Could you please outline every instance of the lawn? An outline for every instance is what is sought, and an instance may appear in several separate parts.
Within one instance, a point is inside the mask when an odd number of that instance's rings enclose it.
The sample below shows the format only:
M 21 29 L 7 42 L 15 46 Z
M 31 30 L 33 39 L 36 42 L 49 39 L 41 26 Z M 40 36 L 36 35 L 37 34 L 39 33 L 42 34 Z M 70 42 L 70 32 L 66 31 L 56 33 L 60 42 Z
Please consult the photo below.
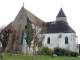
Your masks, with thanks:
M 35 60 L 80 60 L 80 58 L 78 57 L 65 57 L 61 56 L 55 57 L 48 56 L 44 55 L 46 56 L 42 55 L 37 55 L 36 57 L 35 55 Z M 13 56 L 8 55 L 10 54 L 5 54 L 5 59 L 1 59 L 0 57 L 0 60 L 32 60 L 32 56 L 23 55 L 19 55 L 13 54 Z

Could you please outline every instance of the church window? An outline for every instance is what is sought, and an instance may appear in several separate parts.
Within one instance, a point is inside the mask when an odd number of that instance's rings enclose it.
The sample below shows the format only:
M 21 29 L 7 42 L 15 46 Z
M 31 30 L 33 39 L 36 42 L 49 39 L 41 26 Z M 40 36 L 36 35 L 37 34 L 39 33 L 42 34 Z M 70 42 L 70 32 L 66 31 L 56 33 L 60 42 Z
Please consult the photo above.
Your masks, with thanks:
M 61 36 L 63 35 L 59 35 L 59 38 L 63 37 Z
M 50 37 L 48 37 L 47 42 L 47 44 L 50 44 Z
M 65 44 L 68 44 L 68 37 L 65 37 Z

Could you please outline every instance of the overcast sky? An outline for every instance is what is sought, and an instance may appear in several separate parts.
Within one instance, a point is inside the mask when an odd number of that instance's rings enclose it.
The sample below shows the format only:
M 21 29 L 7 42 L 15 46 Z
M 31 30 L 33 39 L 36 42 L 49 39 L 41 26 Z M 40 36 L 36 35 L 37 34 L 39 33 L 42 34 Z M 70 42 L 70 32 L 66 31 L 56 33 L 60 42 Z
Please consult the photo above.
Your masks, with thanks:
M 3 26 L 8 24 L 13 21 L 14 21 L 15 18 L 23 5 L 24 2 L 24 7 L 37 16 L 44 21 L 47 21 L 45 22 L 50 21 L 55 21 L 56 20 L 56 16 L 58 13 L 62 5 L 63 10 L 67 17 L 67 21 L 72 28 L 76 31 L 76 35 L 78 36 L 78 42 L 80 39 L 80 25 L 79 27 L 80 23 L 79 25 L 80 21 L 79 23 L 80 19 L 80 0 L 0 0 L 0 26 Z

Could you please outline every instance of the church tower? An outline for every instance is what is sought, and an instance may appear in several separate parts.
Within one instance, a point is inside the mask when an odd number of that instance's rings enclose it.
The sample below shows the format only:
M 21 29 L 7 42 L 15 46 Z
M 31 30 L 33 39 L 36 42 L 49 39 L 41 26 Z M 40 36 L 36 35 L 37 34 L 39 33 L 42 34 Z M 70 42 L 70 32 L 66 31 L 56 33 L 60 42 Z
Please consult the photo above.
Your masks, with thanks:
M 56 17 L 56 21 L 63 21 L 67 22 L 67 18 L 62 8 L 61 8 Z

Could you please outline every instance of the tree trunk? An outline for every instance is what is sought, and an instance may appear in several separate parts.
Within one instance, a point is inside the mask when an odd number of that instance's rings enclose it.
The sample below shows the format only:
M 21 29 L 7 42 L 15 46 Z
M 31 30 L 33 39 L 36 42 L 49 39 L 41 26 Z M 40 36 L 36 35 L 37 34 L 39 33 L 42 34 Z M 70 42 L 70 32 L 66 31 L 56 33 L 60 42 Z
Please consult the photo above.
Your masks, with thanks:
M 13 42 L 11 48 L 10 52 L 10 56 L 12 56 L 13 50 Z
M 30 45 L 29 47 L 29 56 L 30 54 Z
M 10 56 L 12 56 L 12 48 L 10 51 Z
M 1 57 L 3 60 L 4 58 L 4 52 L 2 52 Z
M 5 50 L 5 48 L 2 48 L 2 52 L 1 57 L 3 60 L 5 58 L 4 54 Z
M 35 45 L 34 43 L 33 50 L 33 60 L 35 59 Z
M 33 60 L 34 60 L 35 56 L 35 48 L 33 46 Z

